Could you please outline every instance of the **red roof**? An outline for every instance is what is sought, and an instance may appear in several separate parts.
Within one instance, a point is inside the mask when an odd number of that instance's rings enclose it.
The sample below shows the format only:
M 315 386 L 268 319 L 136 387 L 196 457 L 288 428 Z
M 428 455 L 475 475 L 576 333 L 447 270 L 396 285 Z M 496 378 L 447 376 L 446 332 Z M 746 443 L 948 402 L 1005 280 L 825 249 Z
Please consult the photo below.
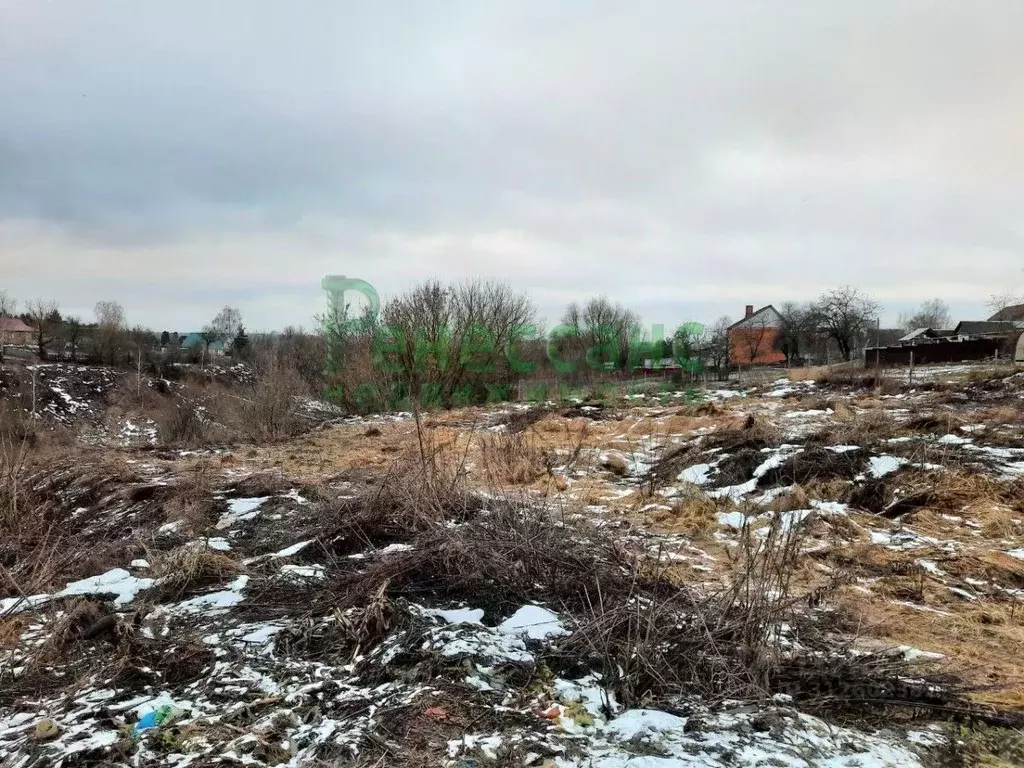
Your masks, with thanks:
M 0 331 L 11 332 L 34 332 L 34 329 L 27 325 L 21 319 L 8 317 L 6 318 L 0 318 Z

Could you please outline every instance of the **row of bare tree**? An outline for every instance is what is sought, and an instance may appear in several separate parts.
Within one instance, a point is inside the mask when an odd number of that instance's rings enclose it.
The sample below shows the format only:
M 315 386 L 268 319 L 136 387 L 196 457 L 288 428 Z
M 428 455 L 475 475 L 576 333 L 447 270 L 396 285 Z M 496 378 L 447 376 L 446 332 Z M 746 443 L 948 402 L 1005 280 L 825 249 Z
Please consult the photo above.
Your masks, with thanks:
M 171 342 L 171 335 L 165 330 L 161 336 L 140 325 L 129 327 L 123 307 L 116 301 L 100 301 L 95 304 L 93 321 L 84 321 L 76 316 L 62 316 L 56 301 L 41 298 L 24 302 L 19 315 L 19 303 L 6 291 L 0 289 L 0 317 L 18 317 L 31 329 L 34 345 L 41 361 L 54 356 L 77 363 L 80 358 L 113 365 L 125 363 L 130 359 L 136 363 L 144 356 L 150 356 L 160 348 L 171 347 L 175 356 L 179 350 Z M 245 347 L 247 340 L 239 310 L 225 306 L 199 334 L 205 348 L 199 351 L 200 357 L 208 357 L 210 345 L 218 341 L 226 343 L 233 340 L 236 346 Z M 0 332 L 0 361 L 3 357 L 5 338 Z

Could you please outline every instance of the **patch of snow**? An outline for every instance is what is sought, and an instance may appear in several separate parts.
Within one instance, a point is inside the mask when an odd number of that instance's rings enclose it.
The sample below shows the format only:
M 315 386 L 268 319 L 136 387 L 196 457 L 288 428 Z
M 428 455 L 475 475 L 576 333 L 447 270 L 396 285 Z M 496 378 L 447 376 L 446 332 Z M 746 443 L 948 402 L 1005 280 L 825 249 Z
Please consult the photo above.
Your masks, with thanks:
M 51 596 L 47 594 L 38 594 L 36 595 L 23 597 L 19 596 L 0 599 L 0 616 L 18 613 L 45 604 L 51 600 Z
M 533 640 L 540 640 L 569 634 L 555 613 L 536 605 L 525 605 L 498 626 L 498 631 L 507 635 L 519 636 L 524 635 Z
M 379 554 L 384 555 L 410 551 L 414 549 L 411 545 L 402 543 L 393 543 L 380 550 Z
M 114 603 L 115 607 L 121 607 L 131 602 L 140 591 L 150 588 L 156 581 L 150 578 L 138 578 L 131 575 L 126 569 L 116 568 L 97 576 L 70 583 L 54 597 L 61 597 L 81 595 L 114 595 Z
M 742 512 L 733 512 L 725 513 L 717 513 L 717 519 L 718 525 L 732 528 L 738 530 L 742 530 L 747 521 L 746 517 Z
M 482 620 L 485 613 L 483 609 L 479 609 L 460 608 L 458 609 L 423 609 L 424 615 L 441 618 L 450 624 L 471 624 L 482 625 Z
M 796 418 L 806 418 L 823 416 L 832 414 L 833 412 L 831 408 L 823 410 L 817 409 L 813 409 L 801 411 L 792 411 L 781 414 L 783 418 L 791 419 Z
M 234 498 L 228 502 L 228 512 L 220 518 L 216 525 L 217 530 L 223 530 L 239 522 L 255 518 L 259 513 L 259 507 L 271 497 Z
M 709 479 L 708 475 L 713 466 L 709 464 L 704 463 L 692 466 L 685 469 L 680 472 L 677 478 L 679 481 L 686 482 L 697 485 L 703 485 L 707 483 Z
M 708 495 L 713 498 L 726 498 L 739 499 L 756 489 L 759 479 L 755 478 L 738 485 L 725 487 L 708 492 Z
M 609 722 L 605 727 L 605 732 L 623 741 L 630 741 L 642 736 L 654 735 L 682 730 L 686 724 L 686 719 L 656 710 L 634 709 L 628 710 Z
M 222 552 L 231 551 L 231 545 L 227 540 L 221 537 L 216 537 L 214 538 L 210 538 L 197 542 L 201 545 L 205 544 L 208 549 Z
M 902 466 L 908 463 L 906 459 L 889 455 L 882 455 L 880 456 L 874 456 L 869 459 L 869 473 L 875 478 L 881 478 L 897 470 Z
M 847 516 L 849 513 L 849 508 L 847 504 L 841 502 L 813 500 L 809 502 L 812 508 L 817 510 L 824 515 L 833 516 Z
M 326 571 L 323 565 L 316 564 L 308 565 L 304 565 L 286 564 L 281 567 L 279 572 L 282 577 L 295 580 L 324 580 L 326 577 Z
M 287 558 L 297 554 L 315 541 L 315 539 L 311 539 L 299 542 L 270 555 L 271 559 Z
M 248 583 L 249 577 L 245 575 L 241 575 L 231 582 L 227 589 L 194 597 L 177 604 L 170 609 L 175 612 L 186 613 L 222 613 L 228 609 L 242 602 L 243 598 L 242 592 Z

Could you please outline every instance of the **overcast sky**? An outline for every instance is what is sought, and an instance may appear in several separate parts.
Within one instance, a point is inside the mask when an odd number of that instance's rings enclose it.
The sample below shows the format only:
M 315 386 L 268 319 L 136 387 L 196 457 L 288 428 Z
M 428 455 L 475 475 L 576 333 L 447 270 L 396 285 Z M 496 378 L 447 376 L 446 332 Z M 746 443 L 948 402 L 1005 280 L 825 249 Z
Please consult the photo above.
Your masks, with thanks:
M 546 317 L 554 319 L 568 301 L 605 293 L 663 324 L 741 315 L 743 306 L 807 299 L 834 285 L 855 284 L 883 303 L 885 322 L 921 300 L 938 295 L 953 307 L 955 319 L 979 317 L 991 293 L 1024 288 L 1024 3 L 1019 0 L 734 0 L 714 3 L 703 0 L 196 0 L 0 0 L 0 286 L 21 299 L 55 298 L 64 310 L 90 317 L 97 299 L 119 300 L 132 322 L 175 331 L 198 328 L 226 303 L 239 307 L 252 330 L 305 324 L 324 306 L 320 277 L 334 272 L 369 280 L 386 297 L 424 278 L 500 277 L 530 292 Z

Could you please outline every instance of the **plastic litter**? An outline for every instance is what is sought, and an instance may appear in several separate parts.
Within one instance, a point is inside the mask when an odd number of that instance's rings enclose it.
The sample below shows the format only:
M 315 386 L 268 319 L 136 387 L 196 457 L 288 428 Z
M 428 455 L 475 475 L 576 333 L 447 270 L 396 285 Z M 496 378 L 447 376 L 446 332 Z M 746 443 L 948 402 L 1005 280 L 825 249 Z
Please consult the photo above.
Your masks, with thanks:
M 163 705 L 155 710 L 147 713 L 140 718 L 133 728 L 133 735 L 137 735 L 145 731 L 165 726 L 177 719 L 183 714 L 183 711 L 172 705 Z
M 33 739 L 37 741 L 47 741 L 57 737 L 61 732 L 61 728 L 53 719 L 47 718 L 38 722 L 35 726 L 33 734 Z

